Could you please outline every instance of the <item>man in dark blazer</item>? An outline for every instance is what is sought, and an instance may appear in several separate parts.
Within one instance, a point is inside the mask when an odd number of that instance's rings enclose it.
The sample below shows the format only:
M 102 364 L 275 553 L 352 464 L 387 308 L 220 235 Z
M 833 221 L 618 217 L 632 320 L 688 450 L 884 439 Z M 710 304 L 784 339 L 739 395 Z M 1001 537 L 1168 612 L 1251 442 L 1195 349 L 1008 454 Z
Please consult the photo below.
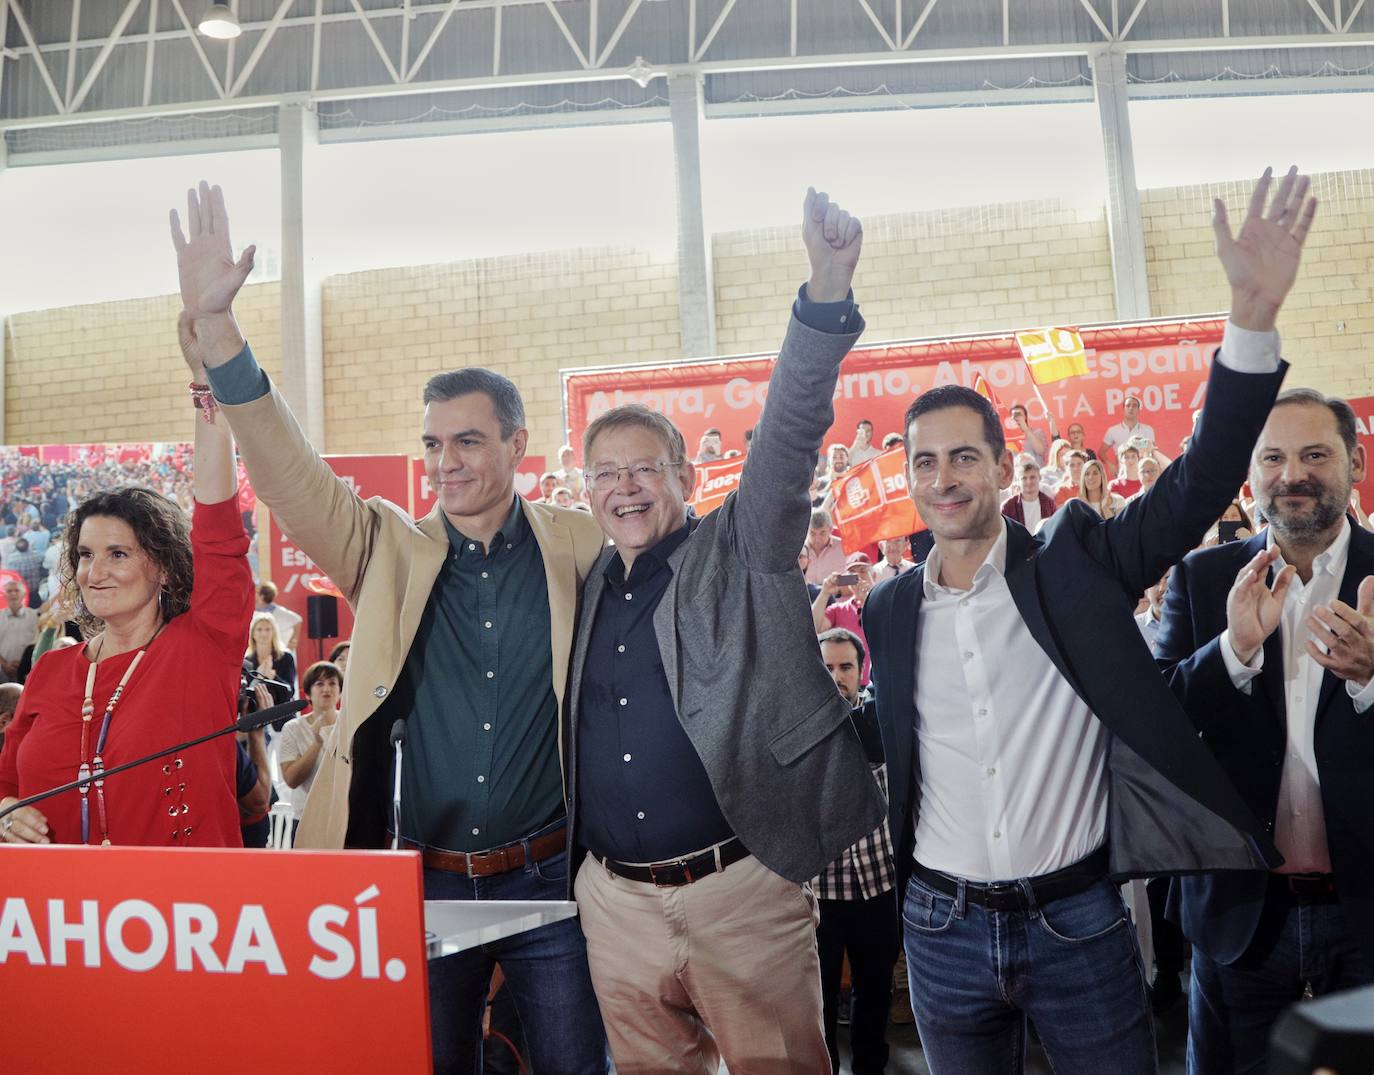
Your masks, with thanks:
M 1269 529 L 1249 540 L 1192 552 L 1173 573 L 1157 640 L 1157 654 L 1199 732 L 1286 860 L 1275 871 L 1208 874 L 1176 879 L 1171 909 L 1194 944 L 1187 1069 L 1196 1075 L 1263 1071 L 1270 1031 L 1281 1011 L 1309 989 L 1318 995 L 1374 980 L 1374 712 L 1374 537 L 1347 516 L 1352 486 L 1364 477 L 1366 462 L 1350 405 L 1304 388 L 1280 394 L 1255 448 L 1249 479 Z
M 595 989 L 620 1075 L 715 1074 L 722 1055 L 732 1072 L 828 1071 L 815 932 L 816 900 L 804 883 L 882 822 L 883 804 L 843 699 L 822 662 L 797 560 L 810 521 L 809 488 L 823 434 L 833 421 L 831 403 L 841 363 L 864 326 L 849 288 L 863 238 L 859 222 L 814 191 L 807 199 L 803 231 L 813 273 L 799 294 L 738 489 L 715 511 L 699 519 L 686 510 L 695 479 L 681 432 L 663 414 L 632 404 L 598 415 L 583 436 L 593 514 L 613 543 L 588 576 L 571 671 L 570 802 L 576 842 L 587 852 L 574 884 Z
M 1232 287 L 1232 315 L 1208 382 L 1206 408 L 1191 446 L 1144 496 L 1110 521 L 1071 501 L 1035 537 L 998 513 L 999 491 L 1011 482 L 1012 462 L 996 412 L 980 394 L 954 385 L 925 392 L 909 408 L 905 425 L 908 481 L 913 499 L 936 539 L 925 565 L 875 588 L 865 613 L 889 783 L 889 818 L 901 871 L 911 874 L 901 900 L 912 1003 L 928 1061 L 935 1074 L 1016 1070 L 1023 1062 L 1029 1017 L 1057 1072 L 1153 1073 L 1157 1066 L 1144 970 L 1115 880 L 1205 869 L 1261 869 L 1278 862 L 1268 836 L 1193 729 L 1140 639 L 1132 613 L 1141 593 L 1201 539 L 1243 482 L 1249 453 L 1283 377 L 1273 318 L 1292 284 L 1316 203 L 1305 202 L 1307 184 L 1290 172 L 1265 215 L 1271 179 L 1265 172 L 1238 238 L 1233 239 L 1220 202 L 1215 223 L 1219 255 Z

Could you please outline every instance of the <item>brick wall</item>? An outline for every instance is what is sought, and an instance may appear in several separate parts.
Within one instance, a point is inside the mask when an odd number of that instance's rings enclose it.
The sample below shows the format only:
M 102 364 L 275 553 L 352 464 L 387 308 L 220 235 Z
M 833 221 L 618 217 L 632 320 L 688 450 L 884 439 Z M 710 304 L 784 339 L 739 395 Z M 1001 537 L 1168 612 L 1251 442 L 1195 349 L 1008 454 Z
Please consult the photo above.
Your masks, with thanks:
M 12 444 L 186 440 L 194 433 L 192 408 L 186 387 L 189 377 L 177 344 L 176 321 L 181 302 L 175 296 L 36 311 L 12 316 L 5 324 L 5 440 Z M 235 310 L 261 364 L 273 375 L 280 370 L 280 286 L 274 282 L 246 287 Z
M 1319 198 L 1318 216 L 1305 247 L 1299 278 L 1279 317 L 1285 356 L 1293 366 L 1286 383 L 1290 386 L 1309 386 L 1327 393 L 1356 397 L 1374 393 L 1374 169 L 1313 176 L 1313 190 Z M 1233 232 L 1239 229 L 1249 191 L 1248 184 L 1232 183 L 1211 186 L 1145 191 L 1142 200 L 1151 304 L 1157 315 L 1226 309 L 1229 294 L 1215 263 L 1210 215 L 1213 196 L 1225 198 Z
M 390 269 L 328 278 L 323 285 L 326 446 L 332 452 L 413 452 L 417 449 L 421 387 L 431 373 L 465 364 L 484 364 L 518 382 L 527 401 L 532 453 L 553 456 L 562 441 L 560 368 L 672 359 L 680 350 L 676 269 L 673 255 L 626 250 L 575 250 L 446 265 Z M 1018 203 L 870 219 L 856 287 L 869 325 L 866 341 L 998 330 L 1033 324 L 1107 321 L 1114 317 L 1110 257 L 1104 214 L 1054 204 Z M 191 429 L 185 382 L 174 339 L 175 299 L 161 298 L 15 315 L 6 330 L 6 439 L 11 442 L 180 439 Z M 1355 396 L 1374 391 L 1374 171 L 1315 176 L 1322 209 L 1307 252 L 1302 276 L 1282 318 L 1286 354 L 1296 365 L 1290 382 Z M 714 245 L 718 346 L 722 355 L 771 350 L 781 340 L 793 295 L 806 272 L 805 256 L 794 228 L 716 235 Z M 1213 256 L 1209 218 L 1212 193 L 1225 195 L 1237 225 L 1250 184 L 1242 181 L 1218 186 L 1146 191 L 1142 197 L 1151 300 L 1157 317 L 1223 310 L 1227 295 Z M 278 284 L 249 287 L 238 307 L 245 328 L 269 373 L 280 369 Z

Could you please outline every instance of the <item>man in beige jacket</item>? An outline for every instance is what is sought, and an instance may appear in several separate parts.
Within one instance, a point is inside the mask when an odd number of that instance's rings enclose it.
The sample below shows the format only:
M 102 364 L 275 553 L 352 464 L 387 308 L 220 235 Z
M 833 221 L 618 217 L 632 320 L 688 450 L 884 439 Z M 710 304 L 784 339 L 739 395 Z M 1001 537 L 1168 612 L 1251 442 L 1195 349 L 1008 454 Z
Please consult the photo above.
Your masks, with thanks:
M 528 439 L 520 393 L 508 379 L 490 371 L 469 367 L 435 375 L 425 387 L 422 440 L 426 471 L 438 498 L 436 509 L 417 523 L 392 502 L 360 499 L 318 456 L 249 350 L 232 315 L 231 302 L 252 268 L 253 247 L 233 260 L 222 194 L 203 183 L 188 195 L 188 238 L 172 213 L 182 295 L 217 400 L 230 422 L 256 493 L 296 542 L 342 590 L 356 615 L 338 734 L 321 764 L 296 839 L 299 847 L 389 847 L 392 724 L 399 717 L 408 722 L 400 830 L 404 845 L 423 851 L 426 897 L 449 899 L 567 899 L 568 833 L 559 724 L 579 590 L 603 543 L 597 525 L 585 514 L 525 501 L 514 493 L 514 476 Z M 435 1069 L 468 1073 L 480 1068 L 482 1009 L 494 962 L 500 962 L 523 1022 L 531 1067 L 540 1073 L 605 1073 L 605 1040 L 577 921 L 566 921 L 430 963 L 430 997 Z

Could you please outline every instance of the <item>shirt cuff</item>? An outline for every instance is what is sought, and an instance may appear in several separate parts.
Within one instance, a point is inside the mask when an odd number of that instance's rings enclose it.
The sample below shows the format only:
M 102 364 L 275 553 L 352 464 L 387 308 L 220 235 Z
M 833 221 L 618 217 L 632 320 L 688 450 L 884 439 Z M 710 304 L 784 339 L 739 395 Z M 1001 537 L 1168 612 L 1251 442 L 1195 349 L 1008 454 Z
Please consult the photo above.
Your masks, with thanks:
M 793 309 L 794 316 L 803 324 L 817 331 L 838 335 L 847 335 L 854 332 L 858 323 L 858 308 L 851 288 L 845 300 L 830 303 L 814 302 L 809 299 L 805 283 L 799 290 Z
M 1262 646 L 1257 652 L 1252 665 L 1243 664 L 1235 653 L 1228 630 L 1221 635 L 1219 644 L 1224 664 L 1234 686 L 1245 693 L 1249 694 L 1251 681 L 1262 672 L 1264 654 Z
M 1356 713 L 1361 714 L 1367 711 L 1374 702 L 1374 677 L 1362 688 L 1358 687 L 1353 681 L 1346 681 L 1346 689 Z
M 1261 332 L 1241 328 L 1228 319 L 1225 326 L 1223 340 L 1217 357 L 1223 366 L 1237 372 L 1257 374 L 1269 374 L 1278 371 L 1280 360 L 1280 337 L 1276 330 Z
M 246 404 L 268 394 L 271 389 L 270 382 L 266 374 L 257 363 L 246 341 L 243 349 L 230 360 L 212 369 L 207 367 L 206 373 L 215 399 L 220 403 L 228 405 Z

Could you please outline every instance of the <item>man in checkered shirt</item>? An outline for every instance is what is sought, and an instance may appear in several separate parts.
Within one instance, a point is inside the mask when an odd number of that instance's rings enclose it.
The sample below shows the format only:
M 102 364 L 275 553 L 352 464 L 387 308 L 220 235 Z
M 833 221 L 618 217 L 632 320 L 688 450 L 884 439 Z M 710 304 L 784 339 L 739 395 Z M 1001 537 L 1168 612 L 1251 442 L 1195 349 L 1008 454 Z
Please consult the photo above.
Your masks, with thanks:
M 899 948 L 895 894 L 896 873 L 888 821 L 883 823 L 824 869 L 811 883 L 821 906 L 817 937 L 821 970 L 825 1037 L 835 1072 L 840 1070 L 836 1031 L 842 963 L 848 953 L 852 979 L 851 1024 L 852 1072 L 856 1075 L 883 1073 L 889 1055 L 885 1037 L 892 996 L 892 974 Z M 886 771 L 874 706 L 860 695 L 859 684 L 865 656 L 865 645 L 854 632 L 837 626 L 818 635 L 823 659 L 841 694 L 854 708 L 851 718 L 863 744 L 875 778 L 883 794 L 887 795 Z

